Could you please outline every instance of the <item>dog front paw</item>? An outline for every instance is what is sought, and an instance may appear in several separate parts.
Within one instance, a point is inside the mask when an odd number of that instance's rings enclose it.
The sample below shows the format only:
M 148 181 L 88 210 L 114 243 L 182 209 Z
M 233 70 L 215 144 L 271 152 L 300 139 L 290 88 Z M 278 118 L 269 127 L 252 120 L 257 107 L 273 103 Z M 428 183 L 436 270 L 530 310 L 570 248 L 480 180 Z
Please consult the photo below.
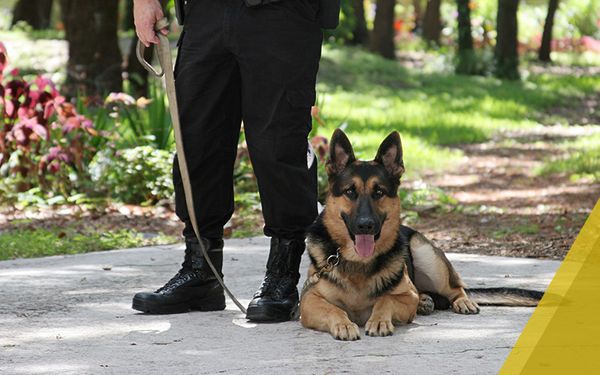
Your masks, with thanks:
M 392 335 L 394 330 L 394 326 L 390 320 L 377 320 L 371 319 L 366 322 L 365 328 L 365 333 L 370 336 L 388 336 Z
M 455 300 L 452 304 L 452 308 L 454 312 L 461 314 L 477 314 L 481 311 L 478 305 L 465 296 L 461 296 Z
M 334 325 L 331 330 L 331 334 L 335 339 L 345 341 L 354 341 L 360 339 L 360 332 L 358 327 L 355 323 L 349 322 L 339 323 Z

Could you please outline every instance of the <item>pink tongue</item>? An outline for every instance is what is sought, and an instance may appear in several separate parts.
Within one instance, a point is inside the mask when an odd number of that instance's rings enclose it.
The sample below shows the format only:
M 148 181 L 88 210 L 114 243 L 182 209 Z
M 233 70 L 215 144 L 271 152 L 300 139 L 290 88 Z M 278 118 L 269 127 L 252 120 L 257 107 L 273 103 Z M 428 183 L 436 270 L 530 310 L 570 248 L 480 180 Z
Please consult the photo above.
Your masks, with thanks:
M 358 254 L 363 257 L 368 257 L 372 255 L 374 251 L 375 243 L 374 239 L 374 235 L 355 235 L 355 247 Z

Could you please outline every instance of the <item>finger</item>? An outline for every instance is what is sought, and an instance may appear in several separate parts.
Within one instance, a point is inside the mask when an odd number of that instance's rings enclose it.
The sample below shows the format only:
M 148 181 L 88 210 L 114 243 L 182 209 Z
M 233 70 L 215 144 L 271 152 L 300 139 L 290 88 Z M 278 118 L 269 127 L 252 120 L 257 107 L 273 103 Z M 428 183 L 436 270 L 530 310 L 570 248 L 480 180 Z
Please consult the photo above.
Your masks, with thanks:
M 145 47 L 149 47 L 149 44 L 145 37 L 139 33 L 137 33 L 137 36 L 139 40 Z
M 168 35 L 169 31 L 167 28 L 164 28 L 159 31 L 164 35 Z
M 155 34 L 153 34 L 152 38 L 149 39 L 149 42 L 153 44 L 159 44 L 160 42 L 160 41 L 157 35 Z

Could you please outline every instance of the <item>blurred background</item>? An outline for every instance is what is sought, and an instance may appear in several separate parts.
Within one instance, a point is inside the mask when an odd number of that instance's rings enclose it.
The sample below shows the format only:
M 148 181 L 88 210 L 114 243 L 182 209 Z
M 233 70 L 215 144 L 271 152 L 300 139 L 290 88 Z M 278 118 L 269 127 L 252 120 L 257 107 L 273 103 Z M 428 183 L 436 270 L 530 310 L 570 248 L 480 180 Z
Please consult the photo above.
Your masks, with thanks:
M 337 126 L 346 130 L 360 158 L 372 159 L 381 140 L 393 129 L 401 132 L 406 168 L 401 194 L 404 222 L 425 232 L 445 250 L 500 255 L 562 259 L 600 194 L 600 0 L 343 0 L 341 24 L 336 31 L 326 31 L 310 140 L 320 158 L 320 196 L 323 201 L 327 188 L 323 164 L 328 151 L 328 138 Z M 132 54 L 135 42 L 131 0 L 0 0 L 0 247 L 0 260 L 180 242 L 181 225 L 174 214 L 171 168 L 174 146 L 168 108 L 162 83 L 147 76 Z M 261 235 L 260 200 L 242 132 L 236 165 L 236 213 L 225 229 L 228 237 Z M 169 37 L 174 48 L 181 30 L 173 21 Z M 173 20 L 173 2 L 161 1 L 168 15 Z

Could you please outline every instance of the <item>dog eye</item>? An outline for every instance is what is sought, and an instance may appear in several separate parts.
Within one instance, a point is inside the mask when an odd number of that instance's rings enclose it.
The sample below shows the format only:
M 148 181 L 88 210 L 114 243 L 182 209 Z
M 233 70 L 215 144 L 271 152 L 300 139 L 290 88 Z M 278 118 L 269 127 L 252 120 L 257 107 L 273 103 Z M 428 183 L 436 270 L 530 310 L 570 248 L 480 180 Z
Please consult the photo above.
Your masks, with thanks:
M 346 189 L 344 192 L 344 194 L 348 197 L 352 199 L 356 197 L 356 192 L 354 187 L 353 187 Z
M 373 193 L 372 195 L 374 199 L 379 199 L 384 196 L 384 191 L 380 188 L 376 188 Z

